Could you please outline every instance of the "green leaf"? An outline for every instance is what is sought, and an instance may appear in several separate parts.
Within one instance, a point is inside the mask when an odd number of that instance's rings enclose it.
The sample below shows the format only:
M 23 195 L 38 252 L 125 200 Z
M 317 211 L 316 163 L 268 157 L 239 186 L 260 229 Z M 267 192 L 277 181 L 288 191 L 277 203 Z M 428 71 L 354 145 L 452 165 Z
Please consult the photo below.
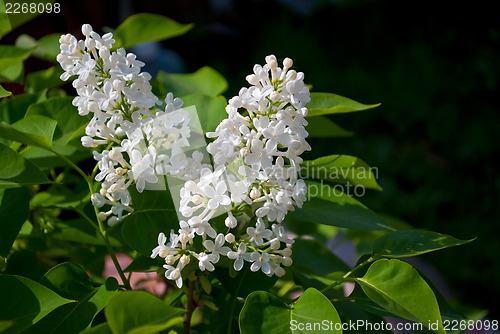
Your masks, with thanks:
M 0 137 L 22 143 L 28 145 L 32 145 L 50 150 L 52 147 L 52 137 L 57 123 L 56 121 L 46 117 L 36 115 L 28 117 L 22 119 L 12 125 L 10 125 L 0 120 Z
M 60 51 L 60 45 L 59 41 L 61 34 L 57 33 L 44 36 L 37 41 L 32 37 L 26 34 L 23 34 L 18 37 L 15 42 L 15 46 L 21 49 L 27 50 L 31 50 L 31 55 L 50 62 L 56 63 L 56 59 L 57 55 Z
M 302 208 L 298 208 L 287 214 L 285 221 L 291 220 L 349 228 L 364 230 L 393 230 L 393 228 L 386 224 L 382 218 L 355 199 L 328 185 L 311 181 L 306 181 L 308 192 L 307 191 L 308 200 L 304 203 Z
M 310 161 L 304 161 L 301 165 L 300 174 L 302 178 L 324 180 L 347 185 L 358 186 L 371 189 L 382 190 L 382 188 L 377 184 L 378 170 L 376 167 L 371 167 L 359 158 L 346 155 L 330 155 Z M 356 189 L 352 189 L 352 192 L 360 192 Z
M 141 13 L 130 16 L 122 23 L 117 27 L 113 34 L 116 41 L 114 47 L 116 49 L 122 47 L 125 49 L 135 45 L 147 42 L 163 40 L 181 35 L 190 30 L 194 26 L 191 24 L 181 24 L 171 19 L 160 15 L 148 13 Z
M 169 92 L 174 92 L 176 96 L 183 96 L 193 94 L 205 95 L 214 97 L 224 92 L 227 88 L 228 84 L 224 77 L 216 71 L 210 67 L 205 66 L 193 73 L 187 74 L 171 74 L 161 71 L 157 74 L 157 79 L 163 87 L 164 93 L 165 94 Z
M 59 66 L 52 66 L 50 68 L 27 74 L 25 84 L 25 90 L 30 93 L 32 93 L 46 89 L 50 88 L 57 87 L 63 84 L 63 81 L 60 80 L 60 76 L 64 70 Z
M 81 333 L 83 334 L 113 334 L 108 324 L 107 323 L 103 323 L 88 329 L 87 329 Z
M 3 191 L 0 191 L 0 256 L 6 257 L 9 253 L 12 246 L 22 226 L 27 219 L 29 214 L 29 207 L 30 193 L 28 189 L 24 188 L 16 188 L 14 189 L 7 189 Z
M 56 308 L 72 301 L 61 297 L 49 289 L 38 283 L 26 278 L 20 276 L 6 275 L 0 275 L 0 305 L 2 305 L 0 313 L 0 321 L 13 321 L 12 326 L 2 332 L 5 334 L 18 333 L 26 329 L 40 320 Z
M 22 94 L 14 96 L 13 98 L 7 100 L 0 103 L 0 119 L 7 123 L 11 124 L 23 118 L 28 107 L 32 104 L 44 99 L 44 94 Z
M 359 111 L 374 108 L 379 106 L 380 104 L 365 105 L 345 97 L 336 94 L 330 93 L 318 93 L 313 92 L 311 95 L 311 101 L 307 104 L 308 110 L 308 117 L 330 114 L 345 113 Z
M 35 49 L 32 51 L 32 55 L 41 59 L 54 63 L 57 63 L 56 58 L 60 51 L 60 45 L 59 41 L 61 34 L 57 33 L 49 34 L 44 36 L 37 41 Z M 56 67 L 60 68 L 59 66 Z
M 168 191 L 161 191 L 145 190 L 139 194 L 134 187 L 129 188 L 134 206 L 134 212 L 129 216 L 123 220 L 122 235 L 125 241 L 134 249 L 146 256 L 150 255 L 153 248 L 157 246 L 158 233 L 162 232 L 168 235 L 171 229 L 178 230 L 178 221 L 177 214 Z
M 39 282 L 40 283 L 63 297 L 70 299 L 81 300 L 94 291 L 89 277 L 82 267 L 74 263 L 64 262 L 50 269 Z
M 227 103 L 226 99 L 222 96 L 213 97 L 204 95 L 191 95 L 183 96 L 182 99 L 184 103 L 183 107 L 195 106 L 203 132 L 213 132 L 219 124 L 223 119 L 227 118 L 227 114 L 225 110 Z
M 239 320 L 240 330 L 242 334 L 250 333 L 253 334 L 263 333 L 267 334 L 280 333 L 313 333 L 325 330 L 329 333 L 343 333 L 340 328 L 336 329 L 334 325 L 342 323 L 336 310 L 330 302 L 325 296 L 315 289 L 309 287 L 300 297 L 295 303 L 289 306 L 273 295 L 263 291 L 257 291 L 249 295 L 246 299 Z
M 217 278 L 222 284 L 227 292 L 236 297 L 242 297 L 244 298 L 256 290 L 267 290 L 273 287 L 277 280 L 276 276 L 269 277 L 260 271 L 256 272 L 252 272 L 249 265 L 245 265 L 240 271 L 236 272 L 232 266 L 228 271 L 224 268 L 218 268 L 214 273 Z M 232 262 L 230 265 L 233 266 Z
M 293 262 L 293 266 L 297 269 L 310 273 L 322 276 L 325 276 L 334 272 L 346 272 L 349 270 L 348 266 L 331 252 L 324 244 L 319 242 L 316 240 L 312 240 L 296 239 L 292 248 L 293 252 L 292 256 Z
M 56 151 L 58 151 L 75 138 L 79 138 L 85 134 L 84 130 L 89 121 L 87 117 L 83 117 L 79 115 L 76 108 L 72 104 L 73 97 L 65 96 L 63 97 L 54 97 L 31 105 L 28 109 L 26 116 L 35 116 L 33 115 L 45 116 L 57 121 L 57 125 L 54 135 L 54 147 L 56 147 Z M 82 147 L 80 142 L 78 139 L 78 147 Z M 58 153 L 63 153 L 62 151 Z
M 11 92 L 6 90 L 0 85 L 0 98 L 4 98 L 12 95 L 12 93 Z
M 21 34 L 16 40 L 15 42 L 15 46 L 21 49 L 26 50 L 31 50 L 35 49 L 37 45 L 37 41 L 31 36 L 27 34 Z
M 5 45 L 0 45 L 0 82 L 4 81 L 11 82 L 22 82 L 22 75 L 24 70 L 23 61 L 29 57 L 31 52 L 30 50 L 24 50 L 13 46 Z
M 0 143 L 0 188 L 4 188 L 17 187 L 25 185 L 52 183 L 39 168 L 12 149 Z
M 358 282 L 368 297 L 386 310 L 400 317 L 428 326 L 428 324 L 438 322 L 439 328 L 436 332 L 445 334 L 442 324 L 439 308 L 436 298 L 431 288 L 412 266 L 405 262 L 394 259 L 381 259 L 372 264 L 365 275 L 361 278 L 356 278 L 357 284 Z
M 91 290 L 86 296 L 77 302 L 74 302 L 60 306 L 32 327 L 30 328 L 30 332 L 41 334 L 66 334 L 79 333 L 90 325 L 97 314 L 106 306 L 108 301 L 113 297 L 119 294 L 117 281 L 116 285 L 110 284 L 106 284 Z
M 112 298 L 105 309 L 105 313 L 108 324 L 114 334 L 134 333 L 139 334 L 143 334 L 156 333 L 171 327 L 183 319 L 178 316 L 184 313 L 184 309 L 179 309 L 166 305 L 163 301 L 152 295 L 141 291 L 127 291 L 119 294 Z
M 325 116 L 317 116 L 313 117 L 308 117 L 307 120 L 308 124 L 306 128 L 311 138 L 319 138 L 342 137 L 348 137 L 353 136 L 353 132 L 344 129 L 335 123 Z
M 8 15 L 6 11 L 5 5 L 3 0 L 0 0 L 0 39 L 5 35 L 11 31 L 12 29 Z M 0 324 L 0 331 L 2 327 Z
M 382 236 L 374 242 L 372 248 L 373 254 L 390 258 L 401 258 L 414 256 L 446 248 L 462 245 L 473 241 L 475 239 L 467 240 L 460 240 L 448 235 L 430 231 L 416 230 L 405 230 L 403 231 L 396 231 L 390 232 Z

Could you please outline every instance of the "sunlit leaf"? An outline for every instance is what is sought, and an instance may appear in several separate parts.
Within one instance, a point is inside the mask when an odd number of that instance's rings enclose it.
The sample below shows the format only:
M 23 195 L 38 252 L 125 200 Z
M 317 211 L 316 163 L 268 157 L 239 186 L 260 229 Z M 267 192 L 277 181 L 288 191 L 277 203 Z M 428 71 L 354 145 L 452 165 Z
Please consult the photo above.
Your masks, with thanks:
M 56 63 L 56 57 L 60 50 L 60 45 L 59 40 L 62 34 L 57 33 L 53 34 L 49 34 L 44 36 L 37 41 L 36 47 L 31 54 L 36 57 L 40 58 L 53 63 Z
M 2 306 L 0 310 L 0 321 L 13 321 L 11 326 L 3 331 L 4 334 L 18 333 L 26 329 L 39 321 L 55 309 L 72 301 L 61 297 L 49 289 L 38 283 L 24 277 L 11 275 L 0 275 L 0 305 Z
M 25 50 L 18 48 L 14 46 L 6 45 L 0 45 L 0 81 L 15 82 L 21 82 L 22 80 L 21 76 L 24 70 L 23 61 L 29 57 L 31 52 L 30 50 Z
M 223 76 L 213 69 L 211 67 L 205 66 L 193 73 L 185 74 L 172 74 L 164 72 L 158 72 L 157 79 L 161 84 L 165 94 L 169 92 L 174 92 L 176 96 L 183 96 L 193 94 L 198 94 L 212 96 L 217 96 L 224 92 L 227 88 L 227 82 Z
M 0 98 L 8 97 L 9 96 L 13 94 L 11 92 L 6 90 L 0 85 Z
M 446 248 L 462 245 L 473 241 L 475 239 L 467 240 L 460 240 L 448 235 L 430 231 L 416 230 L 406 230 L 402 231 L 396 231 L 390 232 L 382 236 L 373 243 L 372 250 L 374 255 L 377 255 L 392 258 L 399 258 L 410 257 Z
M 55 97 L 31 105 L 28 109 L 26 116 L 32 116 L 36 115 L 49 117 L 57 122 L 56 130 L 53 139 L 56 150 L 63 147 L 72 140 L 78 137 L 79 138 L 84 135 L 84 128 L 88 123 L 88 119 L 79 115 L 76 108 L 72 104 L 73 97 L 64 96 L 66 97 Z M 78 139 L 78 147 L 82 146 Z
M 12 149 L 0 143 L 0 188 L 4 188 L 17 187 L 25 185 L 50 183 L 51 182 L 39 168 Z
M 311 92 L 311 101 L 307 104 L 308 112 L 308 117 L 330 114 L 345 113 L 359 111 L 374 108 L 379 106 L 381 104 L 374 104 L 368 105 L 362 104 L 353 100 L 336 94 L 330 93 L 321 93 Z
M 136 333 L 137 334 L 152 334 L 166 329 L 182 321 L 181 315 L 185 311 L 182 309 L 178 309 L 167 305 L 161 300 L 154 296 L 142 291 L 127 291 L 119 294 L 112 298 L 105 309 L 105 313 L 108 324 L 114 334 Z
M 59 78 L 63 71 L 60 66 L 54 66 L 47 69 L 34 72 L 27 74 L 25 84 L 25 90 L 31 93 L 39 91 L 50 88 L 57 87 L 64 83 Z
M 371 189 L 382 190 L 382 188 L 377 184 L 378 170 L 376 167 L 371 167 L 359 158 L 346 155 L 330 155 L 310 161 L 304 161 L 301 165 L 300 173 L 302 178 L 324 180 L 354 186 L 360 186 Z M 358 191 L 357 189 L 353 189 L 353 191 Z
M 31 145 L 51 150 L 52 146 L 52 139 L 57 122 L 47 117 L 35 115 L 28 117 L 22 119 L 12 125 L 10 125 L 0 120 L 0 137 L 28 145 Z
M 285 221 L 291 220 L 320 224 L 363 230 L 393 230 L 393 228 L 386 224 L 385 221 L 376 214 L 354 198 L 328 185 L 310 181 L 306 181 L 308 188 L 307 194 L 308 200 L 304 203 L 302 208 L 297 208 L 293 211 L 287 214 Z
M 149 13 L 141 13 L 130 16 L 116 28 L 113 35 L 115 40 L 114 48 L 128 48 L 135 45 L 147 42 L 163 40 L 181 35 L 185 33 L 191 29 L 193 25 L 189 24 L 181 24 L 169 18 L 160 15 Z
M 105 307 L 110 299 L 120 293 L 118 290 L 118 284 L 114 278 L 112 278 L 116 283 L 115 285 L 107 283 L 97 288 L 94 288 L 86 295 L 78 301 L 69 303 L 61 306 L 54 310 L 40 321 L 30 328 L 30 332 L 41 334 L 66 334 L 79 333 L 89 326 L 98 313 Z M 77 284 L 68 281 L 66 284 Z
M 0 0 L 0 38 L 1 38 L 12 30 L 12 29 L 8 15 L 6 11 L 5 5 L 3 0 Z M 0 329 L 1 331 L 1 327 L 0 325 Z
M 325 296 L 315 289 L 309 287 L 294 304 L 288 305 L 276 297 L 272 294 L 262 291 L 257 291 L 251 294 L 246 298 L 245 303 L 241 312 L 239 321 L 241 334 L 245 334 L 249 333 L 253 334 L 294 333 L 309 333 L 318 332 L 323 329 L 329 333 L 342 333 L 342 330 L 334 325 L 342 323 L 335 308 Z M 326 327 L 320 327 L 326 323 Z
M 184 101 L 183 107 L 194 106 L 197 112 L 201 126 L 204 132 L 208 132 L 215 131 L 216 127 L 223 119 L 227 118 L 227 114 L 225 110 L 227 103 L 226 99 L 222 96 L 213 97 L 204 95 L 195 94 L 193 95 L 182 96 L 183 103 Z
M 381 259 L 373 263 L 363 277 L 356 279 L 368 297 L 386 310 L 396 315 L 409 320 L 421 323 L 426 326 L 430 323 L 439 322 L 439 329 L 435 332 L 445 334 L 442 324 L 439 308 L 436 298 L 431 288 L 412 266 L 405 262 L 395 259 Z

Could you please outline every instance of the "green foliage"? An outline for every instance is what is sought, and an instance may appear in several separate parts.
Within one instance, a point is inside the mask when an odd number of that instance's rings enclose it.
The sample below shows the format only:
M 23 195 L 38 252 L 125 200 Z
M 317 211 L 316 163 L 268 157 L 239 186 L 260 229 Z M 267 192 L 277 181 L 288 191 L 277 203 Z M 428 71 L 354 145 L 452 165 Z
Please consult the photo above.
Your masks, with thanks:
M 8 96 L 12 95 L 12 93 L 6 90 L 1 86 L 0 87 L 0 98 L 8 97 Z
M 183 96 L 193 94 L 199 94 L 211 96 L 216 96 L 222 94 L 227 88 L 227 81 L 215 70 L 209 67 L 203 67 L 193 73 L 189 74 L 170 74 L 160 71 L 157 76 L 157 79 L 161 84 L 164 90 L 163 96 L 168 92 L 175 92 L 179 96 Z
M 160 15 L 145 13 L 129 16 L 114 32 L 114 37 L 116 41 L 115 48 L 127 48 L 142 43 L 167 39 L 181 35 L 189 31 L 193 26 L 189 24 L 185 25 Z
M 373 243 L 373 254 L 390 258 L 401 258 L 414 256 L 442 249 L 462 245 L 473 241 L 475 239 L 467 240 L 462 240 L 446 235 L 431 231 L 409 230 L 404 231 L 394 231 L 384 235 Z
M 0 190 L 0 256 L 6 257 L 8 254 L 23 224 L 29 216 L 29 203 L 30 195 L 28 190 L 24 188 L 17 188 L 13 189 Z
M 301 167 L 301 177 L 309 179 L 316 179 L 335 182 L 333 183 L 350 184 L 354 186 L 363 186 L 364 188 L 382 190 L 376 180 L 378 172 L 375 168 L 375 175 L 370 167 L 370 166 L 360 159 L 356 157 L 341 155 L 332 155 L 316 159 L 312 161 L 304 161 Z
M 264 291 L 257 291 L 251 294 L 247 297 L 239 319 L 241 333 L 304 333 L 308 333 L 320 330 L 328 330 L 329 333 L 342 333 L 342 330 L 335 329 L 335 324 L 341 323 L 338 313 L 328 299 L 317 290 L 310 288 L 301 295 L 298 300 L 290 305 L 285 303 L 273 295 Z M 307 324 L 320 327 L 307 327 Z M 321 327 L 326 324 L 327 327 Z
M 369 230 L 388 230 L 393 229 L 385 223 L 383 219 L 354 198 L 331 186 L 324 184 L 311 181 L 307 181 L 309 200 L 305 203 L 301 209 L 291 212 L 287 215 L 286 220 L 297 220 L 310 223 L 323 224 L 354 229 Z
M 0 143 L 0 156 L 2 156 L 2 160 L 0 162 L 0 188 L 14 187 L 26 185 L 50 183 L 50 181 L 38 167 L 14 150 Z
M 117 295 L 110 300 L 105 310 L 106 319 L 113 334 L 123 334 L 127 333 L 144 334 L 153 334 L 172 327 L 182 321 L 181 315 L 184 313 L 184 309 L 178 309 L 167 305 L 157 298 L 147 293 L 139 291 L 128 291 Z
M 374 301 L 384 309 L 396 315 L 422 324 L 426 326 L 437 321 L 439 325 L 436 333 L 446 333 L 443 328 L 437 300 L 432 290 L 412 266 L 404 262 L 394 259 L 382 259 L 373 263 L 363 277 L 356 279 L 368 297 Z
M 2 306 L 2 310 L 0 313 L 0 321 L 4 321 L 5 328 L 4 333 L 8 334 L 13 333 L 18 333 L 28 328 L 39 321 L 57 308 L 72 301 L 61 297 L 54 292 L 40 284 L 29 279 L 23 277 L 11 275 L 0 275 L 0 302 Z
M 222 96 L 217 96 L 215 97 L 197 94 L 183 96 L 184 107 L 195 106 L 198 113 L 201 126 L 204 132 L 214 131 L 217 126 L 221 120 L 227 117 L 227 115 L 224 109 L 227 103 L 225 98 Z
M 331 114 L 346 113 L 370 109 L 379 106 L 380 104 L 365 105 L 345 97 L 336 94 L 328 93 L 316 93 L 312 92 L 311 95 L 311 100 L 308 106 L 308 117 Z

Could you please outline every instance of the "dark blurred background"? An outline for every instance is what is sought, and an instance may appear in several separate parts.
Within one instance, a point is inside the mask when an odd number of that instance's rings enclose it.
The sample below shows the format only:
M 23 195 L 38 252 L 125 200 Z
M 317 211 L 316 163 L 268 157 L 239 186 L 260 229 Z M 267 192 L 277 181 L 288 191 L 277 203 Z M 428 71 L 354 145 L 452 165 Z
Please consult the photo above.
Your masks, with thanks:
M 212 66 L 229 80 L 228 98 L 236 94 L 255 63 L 263 63 L 266 55 L 273 53 L 280 59 L 292 57 L 297 69 L 304 72 L 314 91 L 334 92 L 364 103 L 383 103 L 378 109 L 331 117 L 334 121 L 356 133 L 355 137 L 312 142 L 312 157 L 333 153 L 355 155 L 378 168 L 379 182 L 384 189 L 381 193 L 372 192 L 360 200 L 376 211 L 396 216 L 418 228 L 433 230 L 463 239 L 478 238 L 474 243 L 422 256 L 439 270 L 456 299 L 478 308 L 489 309 L 491 319 L 499 319 L 500 273 L 500 246 L 498 233 L 500 177 L 494 160 L 499 154 L 498 132 L 500 121 L 498 106 L 500 50 L 500 19 L 492 1 L 458 2 L 347 0 L 316 1 L 270 0 L 216 0 L 134 1 L 61 0 L 63 15 L 43 15 L 8 35 L 2 44 L 24 32 L 37 38 L 54 32 L 79 34 L 82 23 L 91 23 L 98 32 L 116 26 L 132 13 L 151 12 L 168 16 L 182 23 L 195 23 L 194 29 L 186 35 L 152 47 L 142 58 L 153 72 L 160 67 L 175 72 L 191 72 L 205 65 Z

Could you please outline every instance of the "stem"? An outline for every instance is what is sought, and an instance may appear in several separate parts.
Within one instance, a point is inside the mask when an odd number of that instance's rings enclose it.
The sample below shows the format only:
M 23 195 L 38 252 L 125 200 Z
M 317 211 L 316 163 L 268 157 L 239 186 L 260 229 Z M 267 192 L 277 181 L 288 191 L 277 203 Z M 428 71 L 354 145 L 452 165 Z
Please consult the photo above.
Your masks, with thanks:
M 98 213 L 98 209 L 94 206 L 94 210 L 96 217 L 98 223 L 99 229 L 96 228 L 103 240 L 114 265 L 115 266 L 124 286 L 128 290 L 132 290 L 131 286 L 124 273 L 117 259 L 108 237 L 106 229 L 102 221 L 97 218 Z M 95 175 L 96 169 L 95 167 L 91 177 L 86 174 L 86 173 L 70 160 L 66 157 L 58 153 L 53 150 L 50 151 L 55 154 L 67 163 L 76 171 L 82 176 L 88 185 L 91 194 L 93 194 L 95 190 L 94 191 L 93 175 Z M 80 211 L 80 213 L 85 220 L 90 222 L 92 226 L 95 227 L 94 223 L 84 212 Z
M 342 278 L 338 280 L 321 290 L 320 292 L 324 294 L 324 293 L 333 288 L 343 283 L 356 271 L 368 264 L 374 261 L 376 259 L 372 256 L 366 260 L 354 267 L 352 269 L 342 276 Z
M 190 334 L 190 327 L 192 315 L 197 306 L 195 301 L 194 298 L 194 281 L 189 280 L 188 296 L 188 301 L 186 307 L 186 313 L 184 319 L 183 326 L 184 330 L 184 334 Z

